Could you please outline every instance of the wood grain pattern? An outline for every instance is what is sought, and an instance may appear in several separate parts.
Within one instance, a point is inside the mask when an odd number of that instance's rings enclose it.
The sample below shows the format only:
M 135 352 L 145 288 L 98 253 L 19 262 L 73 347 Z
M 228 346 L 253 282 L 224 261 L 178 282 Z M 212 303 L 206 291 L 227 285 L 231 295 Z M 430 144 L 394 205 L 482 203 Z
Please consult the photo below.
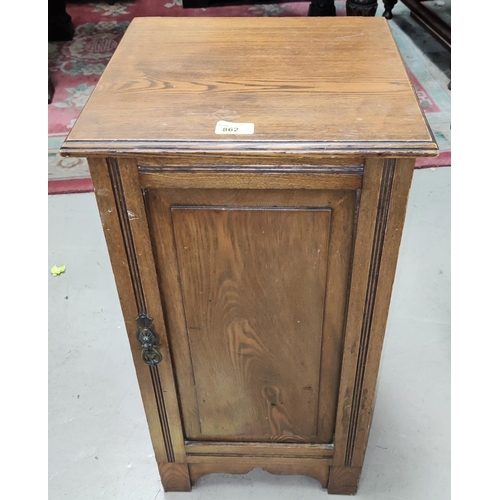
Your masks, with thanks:
M 384 18 L 343 18 L 154 18 L 134 19 L 61 151 L 67 155 L 89 155 L 89 164 L 162 483 L 166 491 L 187 491 L 204 473 L 244 473 L 258 467 L 275 474 L 303 474 L 316 478 L 330 493 L 355 494 L 361 473 L 373 413 L 376 381 L 415 156 L 436 155 L 438 151 Z M 143 363 L 135 318 L 145 312 L 153 319 L 163 360 L 153 368 Z M 215 123 L 220 119 L 255 123 L 254 136 L 215 136 Z
M 146 296 L 139 268 L 138 255 L 134 240 L 133 231 L 130 220 L 137 220 L 137 216 L 131 217 L 132 212 L 127 208 L 127 201 L 129 206 L 134 204 L 132 200 L 126 200 L 124 184 L 117 159 L 112 158 L 108 158 L 107 163 L 110 178 L 113 188 L 114 195 L 117 202 L 117 213 L 123 236 L 123 243 L 129 266 L 135 298 L 137 315 L 143 313 L 147 314 L 149 310 L 146 303 Z M 169 462 L 174 462 L 174 454 L 170 431 L 166 414 L 165 405 L 161 380 L 158 371 L 158 367 L 149 367 L 154 397 L 156 402 L 156 408 L 158 415 L 159 424 L 163 438 L 166 456 Z M 140 347 L 135 340 L 135 344 L 131 344 L 136 352 Z M 132 164 L 130 169 L 129 175 L 134 175 L 134 165 Z M 125 178 L 125 184 L 128 185 L 129 179 Z
M 408 197 L 413 175 L 414 160 L 410 159 L 397 160 L 392 181 L 391 197 L 388 202 L 383 245 L 380 250 L 379 273 L 371 320 L 371 333 L 366 355 L 366 365 L 357 424 L 355 441 L 352 456 L 352 467 L 359 467 L 363 465 L 374 408 L 377 377 L 382 350 L 394 279 L 408 201 Z
M 437 147 L 424 120 L 386 20 L 382 18 L 270 18 L 137 18 L 133 20 L 88 102 L 62 148 L 63 153 L 84 155 L 106 151 L 115 154 L 158 154 L 171 151 L 274 151 L 358 153 L 363 150 L 404 154 L 437 154 Z M 254 135 L 215 135 L 215 123 L 220 120 L 255 123 Z
M 277 169 L 277 171 L 259 173 L 237 172 L 198 172 L 194 171 L 178 172 L 141 172 L 140 179 L 142 188 L 178 188 L 183 189 L 196 187 L 202 189 L 280 189 L 285 185 L 287 189 L 347 189 L 356 190 L 362 188 L 362 174 L 357 174 L 325 172 L 300 174 L 291 172 L 284 172 Z
M 175 460 L 174 452 L 169 423 L 165 405 L 165 399 L 161 379 L 158 366 L 151 366 L 150 369 L 153 388 L 154 393 L 157 405 L 157 409 L 159 417 L 168 460 L 170 462 L 174 462 Z
M 242 437 L 247 441 L 278 440 L 301 441 L 317 435 L 319 374 L 331 210 L 325 209 L 277 209 L 181 208 L 173 207 L 172 213 L 192 361 L 194 369 L 201 433 L 187 438 L 217 440 Z
M 274 155 L 276 164 L 280 163 L 284 155 L 300 154 L 310 164 L 318 163 L 320 156 L 324 156 L 326 164 L 334 154 L 338 159 L 338 163 L 354 162 L 364 153 L 372 157 L 396 158 L 409 157 L 436 157 L 439 153 L 436 143 L 431 143 L 424 141 L 396 141 L 386 142 L 376 141 L 364 142 L 358 141 L 318 142 L 314 143 L 296 142 L 281 143 L 276 145 L 272 141 L 266 142 L 247 142 L 237 141 L 221 144 L 217 142 L 147 141 L 138 141 L 134 143 L 116 140 L 109 142 L 77 141 L 71 141 L 66 140 L 60 148 L 60 154 L 65 157 L 69 156 L 76 157 L 107 157 L 111 154 L 115 157 L 124 157 L 137 159 L 139 154 L 141 158 L 157 157 L 163 154 L 199 154 L 204 153 L 211 156 L 215 156 L 224 151 L 230 151 L 238 156 L 263 152 Z
M 343 460 L 344 465 L 332 467 L 330 474 L 329 492 L 351 494 L 356 491 L 360 468 L 363 462 L 371 419 L 376 378 L 396 261 L 413 165 L 413 161 L 372 159 L 365 164 L 362 196 L 358 215 L 347 327 L 339 402 L 341 406 L 337 419 L 334 448 L 313 448 L 315 444 L 275 446 L 303 446 L 299 449 L 284 448 L 279 452 L 256 443 L 209 443 L 187 444 L 183 450 L 186 461 L 190 464 L 172 472 L 172 478 L 167 485 L 165 467 L 161 479 L 167 489 L 186 490 L 186 472 L 194 466 L 193 482 L 203 474 L 218 471 L 243 473 L 259 465 L 274 473 L 305 473 L 326 484 L 325 466 Z M 142 261 L 147 247 L 141 246 L 140 256 L 133 257 L 136 247 L 135 240 L 158 232 L 158 214 L 171 212 L 171 235 L 174 253 L 176 249 L 175 221 L 179 214 L 220 214 L 227 219 L 230 215 L 281 214 L 329 214 L 326 226 L 335 228 L 339 237 L 343 231 L 353 231 L 355 211 L 355 193 L 347 191 L 333 193 L 329 191 L 308 191 L 215 190 L 154 190 L 146 195 L 146 207 L 142 207 L 134 193 L 140 192 L 139 176 L 135 162 L 121 163 L 122 172 L 118 172 L 118 164 L 110 161 L 108 184 L 118 202 L 116 221 L 122 232 L 121 250 L 127 257 L 130 280 L 127 293 L 141 307 L 145 306 L 148 287 L 155 286 L 145 281 L 141 269 L 155 268 L 158 263 L 158 240 L 153 237 L 148 264 Z M 239 220 L 231 225 L 217 220 L 184 220 L 180 217 L 177 226 L 185 230 L 194 225 L 219 242 L 229 233 L 227 243 L 233 252 L 238 232 L 249 223 Z M 332 254 L 340 258 L 336 269 L 343 269 L 344 276 L 334 284 L 326 267 L 336 267 L 330 263 L 318 274 L 328 276 L 324 288 L 347 296 L 351 238 L 333 238 L 329 235 L 329 240 L 342 242 Z M 157 435 L 160 427 L 165 443 L 165 459 L 173 460 L 165 439 L 165 414 L 158 410 L 158 420 L 154 425 L 154 410 L 149 401 L 153 416 L 152 435 Z M 106 190 L 101 188 L 100 201 L 103 220 L 114 212 L 106 201 Z M 344 302 L 337 302 L 335 318 L 341 331 Z M 337 342 L 327 342 L 331 352 L 341 352 L 342 337 L 337 336 Z M 177 268 L 177 278 L 183 283 L 182 272 L 190 268 L 187 261 Z M 203 355 L 210 349 L 207 343 L 194 366 L 203 366 Z M 140 221 L 134 229 L 123 229 L 131 219 Z M 106 186 L 101 172 L 95 172 L 99 186 Z M 316 230 L 311 220 L 302 226 L 311 227 L 314 234 L 328 233 Z M 254 231 L 267 227 L 261 220 L 256 219 Z M 335 409 L 324 407 L 324 418 L 335 414 Z M 337 227 L 330 219 L 332 213 L 341 215 Z M 276 348 L 260 357 L 273 360 Z M 320 376 L 326 379 L 340 371 L 337 363 L 337 369 Z M 355 342 L 349 343 L 349 331 L 359 327 L 359 333 L 350 333 Z M 272 242 L 262 241 L 264 249 L 273 249 Z M 192 251 L 187 260 L 195 260 L 200 252 Z M 241 261 L 241 250 L 229 260 Z M 154 221 L 148 230 L 146 213 Z M 275 224 L 283 230 L 290 221 Z M 333 385 L 328 386 L 327 396 L 331 397 Z M 193 241 L 181 240 L 180 244 L 192 245 Z M 269 207 L 266 199 L 273 200 L 275 206 Z M 219 421 L 209 414 L 206 421 Z M 197 248 L 206 250 L 206 240 Z M 201 282 L 207 277 L 203 273 L 197 279 Z M 240 360 L 234 357 L 231 362 L 236 366 Z M 184 371 L 176 369 L 177 376 L 183 376 Z M 158 409 L 158 393 L 153 391 Z M 160 278 L 159 291 L 165 292 Z M 215 311 L 212 317 L 225 317 Z M 361 308 L 361 315 L 357 317 L 356 308 Z M 315 442 L 308 435 L 305 442 Z M 196 303 L 195 296 L 186 302 Z M 188 205 L 179 208 L 180 201 Z
M 311 403 L 300 410 L 302 416 L 309 406 L 310 416 L 301 425 L 310 425 L 309 434 L 315 434 L 312 430 L 318 428 L 317 434 L 310 437 L 313 442 L 331 442 L 333 429 L 331 415 L 335 408 L 336 398 L 331 396 L 338 391 L 339 366 L 342 349 L 342 334 L 354 216 L 355 193 L 347 191 L 342 192 L 320 191 L 279 191 L 183 190 L 149 190 L 146 197 L 146 202 L 152 233 L 162 236 L 153 238 L 153 245 L 165 310 L 169 311 L 168 317 L 172 348 L 180 392 L 185 432 L 189 439 L 208 439 L 201 431 L 199 407 L 206 408 L 215 405 L 220 406 L 216 421 L 222 427 L 233 428 L 239 421 L 246 423 L 249 417 L 238 413 L 243 405 L 233 407 L 227 402 L 250 397 L 249 405 L 257 412 L 257 419 L 253 425 L 264 425 L 269 433 L 269 409 L 273 415 L 280 407 L 278 402 L 273 400 L 275 393 L 261 394 L 262 384 L 238 379 L 235 374 L 233 359 L 228 351 L 223 358 L 226 374 L 222 372 L 217 361 L 219 354 L 227 351 L 225 336 L 214 341 L 211 328 L 207 333 L 197 329 L 186 334 L 188 326 L 199 328 L 207 327 L 214 318 L 221 317 L 222 332 L 235 332 L 223 325 L 227 318 L 223 312 L 196 305 L 202 297 L 212 300 L 215 308 L 230 304 L 238 312 L 238 305 L 251 325 L 258 325 L 261 330 L 270 332 L 266 341 L 271 343 L 273 354 L 271 359 L 278 357 L 280 367 L 285 358 L 281 352 L 285 352 L 287 356 L 296 357 L 299 368 L 303 362 L 308 379 L 314 377 L 302 384 L 295 382 L 290 386 L 298 388 L 295 393 Z M 301 273 L 295 272 L 305 265 L 302 261 L 306 255 L 303 240 L 298 239 L 294 249 L 288 249 L 286 245 L 277 245 L 270 229 L 264 240 L 250 244 L 245 237 L 238 236 L 239 227 L 226 228 L 223 233 L 231 234 L 231 241 L 223 234 L 220 239 L 225 242 L 220 251 L 233 255 L 233 240 L 241 246 L 236 264 L 240 271 L 228 273 L 241 281 L 228 302 L 209 296 L 211 292 L 219 295 L 219 286 L 212 276 L 213 262 L 224 258 L 224 254 L 208 259 L 205 266 L 208 271 L 201 274 L 197 280 L 210 290 L 193 286 L 189 296 L 183 295 L 179 282 L 188 283 L 178 269 L 192 269 L 189 259 L 179 264 L 175 258 L 178 248 L 191 247 L 191 242 L 174 245 L 175 240 L 172 219 L 167 215 L 179 202 L 191 206 L 206 206 L 242 207 L 248 209 L 240 212 L 247 213 L 251 220 L 257 214 L 277 217 L 281 224 L 291 234 L 301 228 L 293 226 L 293 217 L 289 221 L 290 214 L 296 213 L 311 216 L 316 210 L 284 210 L 284 208 L 297 206 L 333 209 L 334 221 L 327 224 L 325 238 L 330 238 L 329 251 L 322 250 L 319 254 L 328 254 L 327 260 L 328 274 L 324 262 L 321 273 L 313 267 L 319 265 L 317 247 L 314 248 L 314 260 L 309 267 L 319 276 L 323 272 L 327 281 L 319 286 L 305 287 L 307 294 L 301 298 L 299 290 L 295 290 L 293 286 L 283 287 L 283 283 L 267 283 L 271 278 L 265 274 L 289 271 L 283 280 L 293 283 Z M 276 249 L 275 263 L 283 260 L 282 269 L 278 270 L 272 261 L 261 262 L 262 269 L 249 267 L 248 271 L 240 272 L 249 266 L 244 262 L 246 257 L 258 258 L 267 241 L 270 250 L 265 250 L 263 256 Z M 216 230 L 217 224 L 206 221 L 199 225 L 200 231 L 215 241 L 213 235 L 222 233 Z M 190 248 L 194 258 L 202 258 L 214 246 L 211 241 L 203 242 L 203 251 Z M 316 321 L 316 339 L 308 321 L 312 316 L 311 311 L 303 311 L 304 304 L 313 311 L 319 307 L 324 309 L 318 310 Z M 252 310 L 246 309 L 248 300 L 236 300 L 240 289 L 249 294 L 250 303 L 259 305 Z M 195 367 L 205 366 L 206 375 L 198 382 L 195 378 Z M 252 224 L 257 235 L 262 236 L 261 220 L 257 216 Z M 287 365 L 279 371 L 281 377 L 295 377 Z M 275 205 L 283 209 L 251 211 L 248 207 L 269 207 Z M 198 392 L 204 383 L 211 398 L 199 397 Z M 261 408 L 263 399 L 269 401 L 270 397 L 277 406 Z M 194 345 L 207 335 L 211 335 L 209 345 Z M 190 326 L 187 320 L 188 312 L 184 308 L 193 309 L 191 319 L 196 318 Z M 290 318 L 302 309 L 303 313 L 294 325 Z M 250 441 L 256 437 L 246 431 L 243 439 Z M 290 325 L 275 332 L 274 324 Z M 177 226 L 188 229 L 189 224 L 185 220 Z M 205 310 L 205 319 L 196 317 L 201 313 L 196 309 Z M 254 332 L 255 328 L 241 330 L 240 334 Z M 287 440 L 300 440 L 301 436 L 287 436 Z M 240 385 L 248 382 L 248 386 L 242 394 Z M 252 345 L 249 345 L 243 359 L 251 352 Z M 307 336 L 302 339 L 299 332 L 307 332 Z M 276 289 L 276 293 L 268 294 L 267 287 L 272 291 Z M 281 342 L 281 331 L 287 332 Z M 266 439 L 277 439 L 270 433 Z M 235 253 L 228 262 L 235 262 Z M 218 210 L 226 214 L 233 210 Z M 211 368 L 211 363 L 216 363 L 217 369 Z M 193 357 L 194 348 L 200 353 Z M 264 373 L 257 376 L 256 381 L 262 378 Z M 217 391 L 224 392 L 216 398 Z M 313 299 L 314 294 L 319 294 L 317 299 Z M 214 376 L 222 379 L 214 381 Z M 260 284 L 256 287 L 256 278 Z M 277 436 L 282 440 L 286 436 Z
M 346 452 L 348 445 L 349 431 L 353 394 L 361 332 L 373 241 L 373 237 L 376 220 L 378 203 L 384 160 L 370 158 L 366 161 L 364 172 L 364 186 L 362 191 L 359 205 L 350 284 L 341 373 L 337 414 L 336 413 L 334 461 L 334 466 L 345 466 Z
M 170 460 L 181 461 L 185 460 L 184 439 L 177 399 L 177 390 L 175 386 L 170 352 L 160 296 L 144 204 L 139 181 L 137 163 L 129 159 L 120 159 L 119 163 L 121 183 L 126 202 L 126 223 L 129 227 L 135 250 L 134 254 L 144 297 L 144 312 L 154 319 L 155 330 L 159 338 L 159 347 L 163 360 L 155 367 L 151 369 L 156 399 L 159 409 L 163 435 L 165 439 L 167 454 Z
M 331 153 L 319 152 L 314 155 L 305 155 L 298 152 L 291 154 L 281 154 L 279 163 L 277 165 L 277 152 L 267 153 L 263 151 L 251 152 L 219 151 L 215 153 L 204 150 L 197 152 L 191 152 L 175 153 L 163 152 L 161 156 L 147 156 L 133 155 L 137 160 L 140 170 L 145 169 L 152 171 L 155 167 L 164 168 L 181 167 L 179 168 L 206 169 L 210 171 L 218 171 L 224 169 L 237 170 L 241 167 L 249 167 L 256 171 L 263 169 L 280 169 L 288 167 L 298 168 L 305 173 L 310 170 L 329 168 L 333 166 L 340 167 L 343 173 L 352 173 L 352 168 L 363 169 L 364 157 L 351 155 L 347 163 L 345 158 L 335 156 Z
M 139 312 L 137 297 L 137 279 L 131 267 L 130 253 L 127 252 L 127 236 L 123 234 L 122 225 L 124 205 L 123 191 L 117 184 L 116 178 L 112 180 L 106 159 L 89 158 L 89 168 L 94 186 L 98 206 L 121 305 L 141 393 L 155 454 L 157 461 L 167 461 L 167 453 L 156 401 L 151 384 L 151 377 L 149 367 L 142 361 L 140 349 L 138 349 L 136 336 L 137 330 L 135 319 Z
M 305 444 L 269 443 L 207 442 L 186 442 L 186 452 L 188 456 L 195 455 L 211 456 L 215 459 L 218 456 L 231 456 L 264 457 L 270 456 L 281 457 L 313 457 L 331 459 L 333 454 L 333 444 Z
M 117 214 L 122 233 L 123 242 L 132 280 L 132 284 L 134 289 L 135 300 L 137 305 L 137 312 L 147 312 L 143 286 L 140 277 L 136 251 L 133 239 L 132 232 L 127 211 L 127 205 L 123 188 L 123 184 L 117 160 L 116 158 L 110 158 L 106 161 L 114 195 L 117 205 Z
M 395 168 L 396 163 L 394 159 L 389 159 L 384 161 L 382 172 L 373 240 L 373 244 L 370 259 L 363 316 L 359 341 L 359 347 L 355 378 L 354 382 L 352 403 L 345 463 L 346 466 L 352 466 L 355 441 L 357 437 L 357 423 L 362 404 L 363 390 L 366 372 L 368 350 L 372 331 L 372 324 L 376 294 L 381 270 L 380 266 L 385 236 Z
M 237 465 L 248 466 L 248 465 L 259 466 L 253 464 L 263 464 L 266 466 L 309 466 L 314 467 L 319 465 L 320 467 L 331 466 L 332 458 L 314 457 L 309 456 L 303 457 L 294 457 L 266 456 L 265 458 L 252 456 L 219 456 L 215 458 L 208 455 L 189 455 L 186 460 L 190 464 L 216 464 L 219 466 L 225 466 Z
M 365 165 L 365 188 L 362 195 L 356 240 L 346 334 L 346 344 L 342 368 L 342 375 L 336 428 L 334 462 L 336 466 L 361 467 L 364 459 L 373 410 L 375 388 L 392 287 L 413 170 L 414 160 L 373 160 Z
M 334 466 L 330 468 L 330 472 L 328 484 L 328 494 L 349 495 L 354 495 L 357 493 L 361 472 L 361 467 L 342 467 Z
M 260 459 L 254 459 L 242 462 L 240 461 L 236 462 L 232 460 L 222 462 L 216 461 L 209 463 L 190 463 L 189 468 L 191 479 L 193 485 L 204 475 L 216 473 L 233 474 L 246 474 L 256 468 L 260 468 L 272 474 L 283 475 L 303 475 L 311 477 L 317 480 L 323 488 L 327 488 L 329 475 L 329 466 L 317 460 L 312 463 L 288 463 L 284 461 L 278 463 L 274 463 Z
M 188 465 L 186 464 L 162 462 L 158 464 L 162 486 L 166 492 L 184 491 L 186 492 L 191 491 L 191 484 L 192 486 Z

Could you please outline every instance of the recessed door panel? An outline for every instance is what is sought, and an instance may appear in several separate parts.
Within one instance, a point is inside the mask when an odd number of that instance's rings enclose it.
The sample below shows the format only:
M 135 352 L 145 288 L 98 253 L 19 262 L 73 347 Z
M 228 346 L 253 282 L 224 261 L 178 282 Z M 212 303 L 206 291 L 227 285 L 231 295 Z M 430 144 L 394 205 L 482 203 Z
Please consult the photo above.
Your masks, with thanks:
M 340 197 L 322 192 L 318 206 L 312 206 L 314 198 L 308 193 L 301 206 L 267 205 L 264 200 L 245 204 L 245 196 L 235 200 L 220 191 L 207 191 L 204 196 L 208 202 L 212 193 L 213 203 L 199 204 L 201 196 L 195 195 L 189 204 L 190 192 L 182 205 L 169 190 L 152 190 L 146 196 L 157 267 L 175 366 L 186 440 L 230 441 L 332 442 L 333 421 L 325 421 L 324 415 L 331 415 L 336 402 L 347 272 L 341 262 L 348 261 L 352 221 L 353 193 L 343 192 Z

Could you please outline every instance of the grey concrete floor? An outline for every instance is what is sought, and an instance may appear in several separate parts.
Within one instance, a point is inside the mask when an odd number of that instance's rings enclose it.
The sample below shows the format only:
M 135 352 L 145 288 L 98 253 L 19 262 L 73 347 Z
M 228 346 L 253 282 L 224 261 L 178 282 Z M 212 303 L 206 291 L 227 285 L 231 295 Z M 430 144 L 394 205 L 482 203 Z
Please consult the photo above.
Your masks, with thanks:
M 129 499 L 138 500 L 173 499 L 288 499 L 327 499 L 327 494 L 315 480 L 307 477 L 275 476 L 258 469 L 244 476 L 214 475 L 202 477 L 191 493 L 164 493 L 161 488 L 105 243 L 93 194 L 49 196 L 49 266 L 66 264 L 67 272 L 55 278 L 49 276 L 49 496 L 50 500 Z M 371 434 L 357 499 L 446 500 L 450 497 L 450 168 L 415 171 L 393 294 L 379 379 L 377 398 Z

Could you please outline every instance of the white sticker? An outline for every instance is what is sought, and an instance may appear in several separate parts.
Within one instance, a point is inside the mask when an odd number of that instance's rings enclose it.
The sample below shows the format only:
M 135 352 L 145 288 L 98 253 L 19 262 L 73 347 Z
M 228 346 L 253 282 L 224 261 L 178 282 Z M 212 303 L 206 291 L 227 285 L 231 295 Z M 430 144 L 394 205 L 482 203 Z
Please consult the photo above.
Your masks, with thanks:
M 237 123 L 220 120 L 216 123 L 215 134 L 254 134 L 254 123 Z

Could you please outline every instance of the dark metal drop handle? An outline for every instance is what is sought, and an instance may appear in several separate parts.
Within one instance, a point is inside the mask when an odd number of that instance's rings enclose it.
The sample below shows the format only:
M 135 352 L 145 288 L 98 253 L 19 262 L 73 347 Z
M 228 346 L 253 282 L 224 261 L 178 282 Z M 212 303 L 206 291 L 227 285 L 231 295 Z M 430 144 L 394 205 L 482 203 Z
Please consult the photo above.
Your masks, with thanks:
M 144 313 L 141 313 L 136 320 L 138 327 L 137 337 L 142 347 L 142 358 L 145 363 L 152 366 L 157 365 L 162 360 L 162 356 L 158 350 L 158 336 L 153 327 L 152 322 L 153 320 Z
M 150 365 L 157 365 L 162 359 L 162 357 L 160 353 L 157 349 L 157 348 L 152 347 L 154 348 L 143 348 L 142 351 L 142 358 L 144 362 Z

